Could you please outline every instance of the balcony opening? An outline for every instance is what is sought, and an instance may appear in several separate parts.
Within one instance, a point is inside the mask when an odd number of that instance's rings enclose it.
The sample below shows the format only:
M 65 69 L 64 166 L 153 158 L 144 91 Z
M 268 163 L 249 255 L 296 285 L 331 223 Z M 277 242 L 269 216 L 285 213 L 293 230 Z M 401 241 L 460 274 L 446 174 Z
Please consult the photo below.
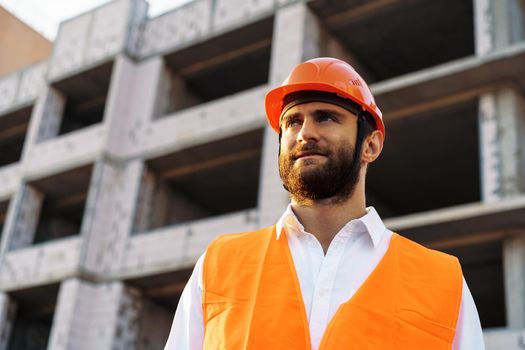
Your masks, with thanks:
M 59 288 L 59 284 L 44 286 L 10 292 L 9 295 L 15 303 L 16 307 L 16 312 L 13 325 L 9 339 L 7 349 L 28 349 L 26 350 L 46 349 L 48 344 L 57 298 Z
M 473 2 L 449 0 L 439 1 L 395 1 L 391 2 L 378 0 L 366 1 L 357 0 L 343 1 L 316 0 L 309 2 L 310 9 L 319 17 L 322 24 L 370 74 L 367 77 L 369 83 L 383 80 L 427 68 L 464 57 L 474 55 L 474 45 Z
M 391 121 L 386 123 L 387 138 L 382 154 L 368 169 L 367 182 L 367 203 L 377 208 L 382 217 L 393 217 L 474 202 L 481 201 L 480 186 L 478 124 L 478 115 L 477 100 L 470 100 L 463 103 Z
M 43 201 L 39 219 L 35 233 L 34 244 L 79 234 L 80 233 L 93 165 L 88 165 L 44 178 L 32 182 L 29 184 L 35 188 L 43 194 Z
M 138 209 L 133 232 L 140 232 L 184 222 L 257 207 L 263 134 L 263 128 L 253 131 L 168 154 L 147 161 L 142 183 Z
M 159 93 L 159 103 L 161 107 L 157 113 L 159 117 L 190 107 L 243 91 L 264 84 L 268 83 L 273 26 L 273 17 L 261 20 L 244 27 L 215 36 L 204 41 L 165 56 L 165 78 Z
M 4 115 L 0 115 L 0 149 L 2 150 L 0 153 L 0 167 L 18 162 L 21 158 L 23 147 L 31 116 L 33 106 L 28 106 L 23 108 L 22 108 Z
M 161 348 L 165 345 L 179 300 L 185 285 L 191 275 L 192 269 L 187 269 L 153 275 L 132 279 L 126 281 L 127 285 L 138 290 L 141 298 L 142 306 L 140 310 L 138 320 L 139 344 L 138 348 L 151 349 L 156 349 Z
M 471 292 L 477 308 L 483 328 L 502 327 L 506 327 L 506 313 L 504 284 L 502 242 L 500 241 L 493 241 L 447 249 L 445 252 L 453 255 L 459 258 L 465 279 Z
M 53 87 L 63 94 L 66 101 L 59 130 L 58 135 L 66 134 L 103 121 L 105 107 L 109 89 L 113 67 L 113 61 L 90 69 L 60 81 L 53 83 Z

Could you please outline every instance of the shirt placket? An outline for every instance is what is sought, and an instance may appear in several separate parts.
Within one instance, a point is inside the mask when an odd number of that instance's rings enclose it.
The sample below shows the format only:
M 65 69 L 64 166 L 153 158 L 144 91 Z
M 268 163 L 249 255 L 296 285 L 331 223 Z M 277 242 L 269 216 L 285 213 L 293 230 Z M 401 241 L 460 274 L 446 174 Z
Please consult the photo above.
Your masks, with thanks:
M 346 237 L 336 236 L 331 243 L 327 252 L 322 261 L 317 277 L 314 281 L 315 285 L 313 294 L 310 318 L 310 330 L 313 350 L 317 349 L 327 325 L 329 322 L 329 315 L 330 303 L 335 280 L 337 273 L 337 269 L 343 253 Z M 312 237 L 311 242 L 311 248 L 315 250 L 315 254 L 324 254 L 321 245 L 316 239 Z

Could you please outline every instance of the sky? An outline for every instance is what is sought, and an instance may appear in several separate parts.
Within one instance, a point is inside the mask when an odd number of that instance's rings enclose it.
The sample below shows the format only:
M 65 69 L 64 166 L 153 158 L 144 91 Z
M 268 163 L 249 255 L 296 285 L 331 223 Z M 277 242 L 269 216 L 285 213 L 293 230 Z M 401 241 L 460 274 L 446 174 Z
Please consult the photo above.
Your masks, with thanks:
M 76 16 L 108 2 L 110 0 L 9 0 L 0 0 L 0 5 L 50 40 L 52 41 L 55 39 L 60 22 Z M 149 6 L 148 16 L 153 17 L 189 2 L 192 0 L 148 0 Z

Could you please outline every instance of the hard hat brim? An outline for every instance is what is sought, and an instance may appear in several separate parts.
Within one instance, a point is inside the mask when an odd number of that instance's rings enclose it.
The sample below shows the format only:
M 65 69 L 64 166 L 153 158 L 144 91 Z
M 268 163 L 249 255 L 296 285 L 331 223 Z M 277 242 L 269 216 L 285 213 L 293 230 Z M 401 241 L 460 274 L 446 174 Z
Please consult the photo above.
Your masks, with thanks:
M 315 82 L 307 82 L 281 86 L 271 90 L 266 94 L 265 101 L 265 109 L 267 118 L 270 125 L 279 135 L 280 131 L 280 118 L 283 105 L 283 100 L 285 96 L 291 93 L 299 91 L 312 90 L 335 93 L 341 97 L 349 99 L 358 104 L 366 111 L 372 115 L 376 123 L 377 129 L 385 135 L 385 128 L 381 117 L 382 117 L 381 111 L 375 105 L 372 107 L 368 105 L 365 101 L 361 101 L 353 96 L 351 92 L 347 92 L 330 84 Z

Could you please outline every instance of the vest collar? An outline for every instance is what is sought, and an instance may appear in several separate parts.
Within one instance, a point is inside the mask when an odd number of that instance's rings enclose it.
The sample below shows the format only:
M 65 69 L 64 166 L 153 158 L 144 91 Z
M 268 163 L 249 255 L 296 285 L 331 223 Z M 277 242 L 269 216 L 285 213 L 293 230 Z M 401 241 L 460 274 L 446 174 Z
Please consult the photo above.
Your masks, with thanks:
M 383 222 L 374 207 L 366 207 L 367 213 L 363 216 L 357 219 L 352 220 L 345 225 L 336 235 L 343 236 L 358 233 L 368 233 L 369 236 L 375 248 L 377 246 L 383 237 L 386 228 Z M 283 230 L 290 234 L 290 231 L 300 234 L 305 234 L 304 226 L 300 223 L 289 204 L 284 212 L 276 224 L 276 239 L 279 239 Z

